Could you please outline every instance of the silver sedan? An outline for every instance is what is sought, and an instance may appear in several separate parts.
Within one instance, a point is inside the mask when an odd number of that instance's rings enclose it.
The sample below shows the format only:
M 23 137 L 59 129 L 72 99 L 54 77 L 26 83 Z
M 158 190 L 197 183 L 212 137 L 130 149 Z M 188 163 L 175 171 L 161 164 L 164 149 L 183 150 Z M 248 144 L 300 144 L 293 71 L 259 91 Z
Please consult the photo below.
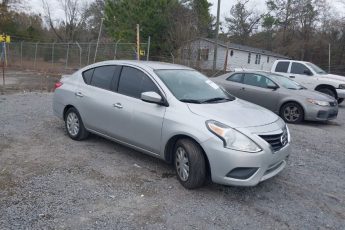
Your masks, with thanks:
M 225 74 L 213 79 L 213 81 L 222 86 L 231 94 L 240 98 L 264 107 L 280 115 L 286 122 L 293 123 L 297 123 L 304 120 L 325 121 L 335 119 L 338 113 L 338 105 L 335 99 L 325 94 L 309 90 L 295 82 L 283 76 L 265 72 L 244 72 L 236 72 Z
M 154 62 L 116 61 L 108 61 L 88 66 L 69 76 L 64 77 L 57 83 L 54 95 L 53 106 L 54 113 L 64 121 L 68 135 L 75 140 L 81 140 L 86 138 L 90 132 L 120 143 L 173 164 L 175 168 L 178 179 L 183 186 L 190 189 L 201 186 L 207 177 L 211 177 L 213 182 L 229 185 L 252 186 L 272 177 L 279 173 L 286 165 L 286 161 L 290 151 L 290 136 L 288 128 L 283 120 L 270 111 L 261 107 L 234 97 L 222 89 L 199 72 L 183 66 Z

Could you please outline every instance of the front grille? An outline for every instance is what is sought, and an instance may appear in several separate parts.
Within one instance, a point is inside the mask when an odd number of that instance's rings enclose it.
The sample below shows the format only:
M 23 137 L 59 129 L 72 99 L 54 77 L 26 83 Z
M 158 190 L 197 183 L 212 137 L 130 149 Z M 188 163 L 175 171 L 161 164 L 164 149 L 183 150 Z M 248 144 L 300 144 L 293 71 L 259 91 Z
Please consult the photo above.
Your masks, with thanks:
M 337 104 L 337 102 L 333 101 L 335 102 L 331 102 L 329 103 L 331 107 L 335 107 Z
M 286 145 L 288 144 L 288 136 L 286 128 L 284 128 L 282 133 L 278 134 L 270 135 L 258 135 L 268 143 L 270 144 L 272 148 L 275 152 L 278 151 Z

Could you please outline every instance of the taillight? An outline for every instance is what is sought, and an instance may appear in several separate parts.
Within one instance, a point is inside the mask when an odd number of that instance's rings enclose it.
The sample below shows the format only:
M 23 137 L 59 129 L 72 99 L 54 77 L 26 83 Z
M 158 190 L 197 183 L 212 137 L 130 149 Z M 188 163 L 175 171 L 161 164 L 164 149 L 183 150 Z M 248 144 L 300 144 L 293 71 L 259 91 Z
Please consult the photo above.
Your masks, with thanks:
M 57 84 L 56 82 L 54 86 L 55 88 L 53 89 L 56 89 L 62 86 L 64 84 L 61 82 L 57 82 Z

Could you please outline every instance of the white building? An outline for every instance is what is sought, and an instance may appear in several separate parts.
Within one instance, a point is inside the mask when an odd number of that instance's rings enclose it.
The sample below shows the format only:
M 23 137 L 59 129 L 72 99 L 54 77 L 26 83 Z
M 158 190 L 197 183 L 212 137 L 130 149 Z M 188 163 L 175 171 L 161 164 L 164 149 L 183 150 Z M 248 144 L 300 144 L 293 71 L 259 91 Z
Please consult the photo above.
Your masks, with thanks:
M 269 71 L 274 61 L 284 59 L 289 59 L 289 57 L 275 53 L 265 50 L 237 44 L 232 43 L 226 44 L 220 41 L 219 41 L 218 45 L 217 54 L 217 61 L 216 70 L 232 70 L 236 68 L 252 69 L 263 70 Z M 211 39 L 203 38 L 200 38 L 193 40 L 188 43 L 180 49 L 181 55 L 181 60 L 182 64 L 195 67 L 202 69 L 208 70 L 213 68 L 213 64 L 214 50 L 215 41 Z

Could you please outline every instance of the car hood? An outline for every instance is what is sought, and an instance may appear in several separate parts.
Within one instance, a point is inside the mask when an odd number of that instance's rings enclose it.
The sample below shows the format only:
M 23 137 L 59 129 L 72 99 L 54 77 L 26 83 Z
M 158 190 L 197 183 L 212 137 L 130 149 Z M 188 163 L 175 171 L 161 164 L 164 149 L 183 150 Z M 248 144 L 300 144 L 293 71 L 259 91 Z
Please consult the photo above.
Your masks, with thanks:
M 296 95 L 307 98 L 317 100 L 332 102 L 334 101 L 334 98 L 326 94 L 320 92 L 304 89 L 302 90 L 291 90 L 294 95 Z
M 188 103 L 188 106 L 191 111 L 192 112 L 207 119 L 214 120 L 221 122 L 233 128 L 242 128 L 262 126 L 276 122 L 279 118 L 276 114 L 264 108 L 254 104 L 244 101 L 240 99 L 236 98 L 235 100 L 224 103 L 200 104 L 194 104 Z
M 326 78 L 338 81 L 343 81 L 341 82 L 345 83 L 345 77 L 343 76 L 330 74 L 326 74 L 324 75 L 320 75 L 320 78 Z

